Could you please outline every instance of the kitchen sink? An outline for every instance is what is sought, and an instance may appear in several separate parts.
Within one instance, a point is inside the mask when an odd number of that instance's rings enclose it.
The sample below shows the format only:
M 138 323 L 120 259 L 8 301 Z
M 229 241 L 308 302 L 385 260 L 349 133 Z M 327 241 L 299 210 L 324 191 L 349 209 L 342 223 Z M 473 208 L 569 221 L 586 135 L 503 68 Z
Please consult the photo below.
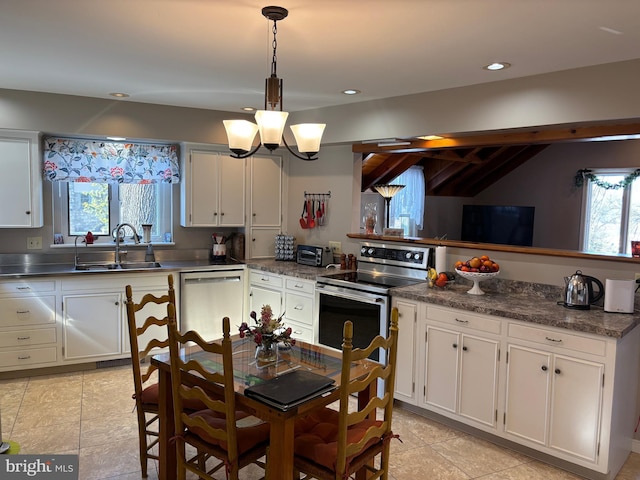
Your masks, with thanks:
M 75 270 L 86 271 L 91 270 L 95 270 L 136 269 L 141 269 L 160 268 L 161 264 L 157 262 L 123 262 L 119 264 L 112 262 L 83 262 L 75 265 Z
M 84 262 L 75 264 L 75 270 L 112 270 L 118 268 L 118 264 L 111 262 Z
M 160 268 L 161 264 L 157 262 L 123 262 L 119 264 L 121 269 L 139 269 Z

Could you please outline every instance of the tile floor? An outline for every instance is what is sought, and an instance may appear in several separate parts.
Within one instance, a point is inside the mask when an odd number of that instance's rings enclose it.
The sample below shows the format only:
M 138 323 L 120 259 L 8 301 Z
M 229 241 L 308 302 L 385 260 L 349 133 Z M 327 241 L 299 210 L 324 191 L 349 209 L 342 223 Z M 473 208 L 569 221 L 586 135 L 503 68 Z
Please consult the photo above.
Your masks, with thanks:
M 140 478 L 136 416 L 133 408 L 131 366 L 122 366 L 88 371 L 46 376 L 36 376 L 0 381 L 0 409 L 2 416 L 3 437 L 20 443 L 22 453 L 34 453 L 79 454 L 80 480 L 131 480 Z M 567 480 L 579 477 L 541 463 L 528 457 L 475 438 L 397 407 L 394 413 L 394 431 L 400 434 L 403 443 L 393 441 L 390 473 L 393 480 L 456 480 L 461 479 L 506 480 Z M 631 454 L 616 480 L 640 479 L 640 454 Z M 259 478 L 259 469 L 246 468 L 240 476 L 244 480 Z M 155 480 L 157 476 L 156 465 L 150 465 L 149 480 Z

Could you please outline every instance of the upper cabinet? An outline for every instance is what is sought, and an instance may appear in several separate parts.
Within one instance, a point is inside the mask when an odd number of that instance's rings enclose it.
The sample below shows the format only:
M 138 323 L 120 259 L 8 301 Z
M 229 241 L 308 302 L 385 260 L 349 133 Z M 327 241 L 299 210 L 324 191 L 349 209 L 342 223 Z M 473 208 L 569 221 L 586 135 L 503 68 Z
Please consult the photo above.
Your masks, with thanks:
M 183 178 L 181 184 L 181 225 L 187 227 L 240 227 L 245 225 L 245 160 L 233 158 L 227 155 L 214 151 L 188 149 L 183 159 Z
M 0 221 L 0 228 L 38 228 L 43 226 L 42 201 L 42 173 L 38 133 L 32 132 L 6 130 L 0 130 L 0 168 L 2 172 L 0 176 Z

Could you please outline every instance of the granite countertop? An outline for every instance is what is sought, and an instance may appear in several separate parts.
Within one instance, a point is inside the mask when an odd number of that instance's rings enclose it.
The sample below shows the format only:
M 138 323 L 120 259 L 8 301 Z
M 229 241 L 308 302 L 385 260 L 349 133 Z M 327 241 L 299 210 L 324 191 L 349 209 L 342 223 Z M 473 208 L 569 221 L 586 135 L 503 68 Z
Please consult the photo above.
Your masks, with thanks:
M 443 289 L 437 288 L 429 288 L 426 282 L 404 287 L 396 287 L 391 290 L 391 296 L 406 298 L 431 304 L 533 323 L 545 326 L 557 327 L 587 333 L 611 337 L 620 338 L 627 334 L 640 323 L 640 313 L 636 310 L 635 314 L 605 313 L 602 307 L 594 305 L 588 310 L 568 309 L 557 303 L 562 300 L 562 287 L 527 283 L 502 281 L 491 286 L 480 285 L 486 295 L 474 295 L 466 293 L 472 284 L 454 284 Z
M 256 270 L 266 271 L 271 273 L 290 276 L 310 280 L 315 280 L 317 276 L 329 273 L 335 273 L 336 268 L 332 267 L 316 267 L 301 265 L 291 261 L 278 261 L 271 259 L 266 259 L 262 260 L 248 260 L 247 263 L 248 268 Z

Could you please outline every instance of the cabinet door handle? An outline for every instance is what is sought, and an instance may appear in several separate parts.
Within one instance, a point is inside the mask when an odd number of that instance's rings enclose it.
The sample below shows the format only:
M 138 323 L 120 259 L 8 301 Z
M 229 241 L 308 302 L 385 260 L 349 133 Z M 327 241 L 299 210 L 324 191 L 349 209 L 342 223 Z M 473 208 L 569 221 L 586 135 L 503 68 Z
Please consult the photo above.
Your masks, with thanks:
M 454 349 L 458 347 L 459 346 L 455 343 L 453 344 L 452 345 L 452 346 Z
M 556 339 L 546 336 L 545 339 L 549 341 L 558 343 L 562 342 L 562 339 Z
M 293 331 L 293 333 L 297 335 L 300 335 L 304 332 L 300 331 Z
M 18 287 L 15 289 L 20 290 L 31 290 L 31 287 L 27 286 L 20 286 L 22 287 Z
M 303 305 L 299 304 L 295 306 L 294 309 L 295 310 L 303 310 Z
M 557 375 L 561 374 L 561 370 L 557 368 L 554 370 L 555 374 L 559 374 Z
M 296 284 L 295 283 L 294 288 L 298 288 L 299 289 L 304 288 L 304 285 L 300 284 Z
M 545 365 L 544 364 L 541 368 L 542 371 L 547 371 L 548 367 Z
M 468 348 L 465 346 L 463 346 L 462 350 L 464 351 L 468 351 Z
M 466 324 L 470 322 L 467 320 L 463 320 L 456 318 L 455 317 L 455 321 L 461 323 Z
M 115 303 L 116 306 L 120 304 L 119 303 L 117 300 Z
M 28 310 L 19 310 L 15 312 L 18 314 L 27 314 L 31 312 Z
M 30 355 L 26 355 L 28 356 L 18 356 L 18 360 L 26 360 L 31 358 Z
M 31 211 L 26 211 L 25 213 L 28 215 L 32 214 L 31 213 Z
M 219 215 L 224 216 L 225 215 L 224 212 L 220 212 L 222 213 Z
M 262 276 L 261 281 L 265 282 L 269 282 L 271 280 L 267 277 L 263 277 Z
M 30 338 L 30 336 L 26 336 L 22 337 L 17 337 L 17 340 L 29 340 Z

